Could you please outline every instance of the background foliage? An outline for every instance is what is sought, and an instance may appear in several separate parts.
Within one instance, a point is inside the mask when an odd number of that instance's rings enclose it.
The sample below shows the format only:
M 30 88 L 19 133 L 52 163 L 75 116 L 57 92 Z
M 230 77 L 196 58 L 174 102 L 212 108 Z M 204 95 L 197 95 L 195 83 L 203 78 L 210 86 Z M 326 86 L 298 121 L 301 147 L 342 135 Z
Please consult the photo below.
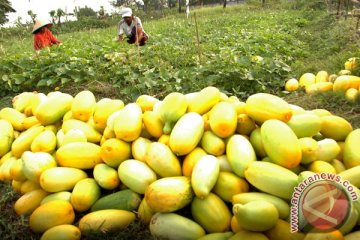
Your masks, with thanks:
M 2 47 L 0 66 L 0 75 L 3 83 L 0 87 L 2 96 L 25 91 L 52 89 L 56 87 L 66 88 L 81 83 L 98 86 L 100 82 L 111 88 L 117 89 L 121 94 L 129 99 L 134 99 L 139 95 L 156 89 L 156 94 L 165 94 L 174 90 L 182 92 L 194 91 L 209 85 L 214 85 L 226 92 L 232 92 L 244 97 L 255 92 L 277 92 L 283 88 L 284 81 L 291 77 L 299 78 L 302 73 L 309 71 L 315 73 L 320 70 L 325 70 L 331 73 L 341 70 L 344 62 L 348 57 L 359 55 L 359 42 L 354 27 L 354 19 L 340 20 L 323 10 L 294 10 L 290 7 L 280 9 L 276 8 L 262 8 L 260 4 L 251 3 L 225 8 L 220 7 L 196 9 L 188 20 L 183 14 L 170 14 L 159 20 L 144 19 L 144 28 L 151 35 L 147 45 L 139 49 L 126 43 L 120 44 L 116 41 L 116 23 L 104 29 L 92 28 L 90 18 L 84 25 L 84 29 L 90 28 L 88 31 L 60 34 L 56 36 L 65 44 L 41 52 L 39 56 L 33 55 L 31 35 Z M 199 43 L 196 36 L 195 13 L 199 35 Z M 53 30 L 57 33 L 57 25 Z

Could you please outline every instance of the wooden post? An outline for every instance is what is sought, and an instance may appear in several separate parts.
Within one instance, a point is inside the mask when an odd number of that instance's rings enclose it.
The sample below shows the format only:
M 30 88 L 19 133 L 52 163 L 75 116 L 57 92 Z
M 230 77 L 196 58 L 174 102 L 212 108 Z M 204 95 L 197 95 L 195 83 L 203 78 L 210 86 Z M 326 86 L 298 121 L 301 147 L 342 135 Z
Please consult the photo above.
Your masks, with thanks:
M 337 14 L 337 18 L 339 18 L 340 11 L 341 1 L 342 0 L 338 0 L 337 12 L 336 16 Z
M 349 0 L 346 0 L 346 8 L 345 19 L 346 21 L 348 13 L 349 7 L 349 3 L 350 5 Z
M 134 19 L 135 23 L 136 34 L 136 38 L 135 42 L 138 41 L 137 50 L 138 56 L 138 60 L 139 64 L 141 64 L 141 60 L 140 49 L 140 43 L 138 37 L 138 21 L 137 23 L 136 19 Z
M 201 52 L 200 43 L 198 29 L 196 14 L 195 12 L 194 15 L 195 23 L 196 31 L 197 43 L 198 49 L 199 61 L 201 65 Z

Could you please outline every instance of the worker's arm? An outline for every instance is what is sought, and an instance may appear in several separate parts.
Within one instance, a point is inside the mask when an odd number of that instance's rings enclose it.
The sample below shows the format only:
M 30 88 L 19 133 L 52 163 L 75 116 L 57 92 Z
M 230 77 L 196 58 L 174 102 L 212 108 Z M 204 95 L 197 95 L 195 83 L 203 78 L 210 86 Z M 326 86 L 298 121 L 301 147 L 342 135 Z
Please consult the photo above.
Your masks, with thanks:
M 124 40 L 123 34 L 119 35 L 118 36 L 118 41 L 121 42 Z
M 61 42 L 54 36 L 50 30 L 46 29 L 46 33 L 48 36 L 52 44 L 60 44 Z
M 144 36 L 144 33 L 142 28 L 138 26 L 137 29 L 137 35 L 135 43 L 136 45 L 140 45 L 139 44 L 141 40 Z
M 43 43 L 42 45 L 41 37 L 37 35 L 34 35 L 34 49 L 37 51 L 43 48 Z

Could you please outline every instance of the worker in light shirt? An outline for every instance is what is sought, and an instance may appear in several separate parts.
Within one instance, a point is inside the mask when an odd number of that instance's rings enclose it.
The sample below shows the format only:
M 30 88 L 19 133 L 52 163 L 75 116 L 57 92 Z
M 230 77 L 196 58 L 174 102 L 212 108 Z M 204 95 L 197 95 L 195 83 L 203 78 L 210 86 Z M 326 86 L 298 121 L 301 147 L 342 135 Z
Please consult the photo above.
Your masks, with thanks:
M 124 8 L 122 12 L 122 19 L 119 24 L 118 31 L 119 42 L 124 40 L 124 34 L 127 38 L 127 42 L 130 44 L 135 44 L 141 46 L 145 45 L 145 43 L 148 39 L 148 35 L 146 34 L 144 30 L 140 19 L 132 14 L 132 10 L 129 8 Z
M 33 28 L 32 32 L 34 36 L 33 38 L 34 42 L 34 48 L 37 52 L 38 51 L 46 47 L 49 47 L 55 44 L 59 44 L 61 43 L 52 33 L 49 28 L 52 26 L 52 23 L 45 21 L 41 20 L 37 20 Z

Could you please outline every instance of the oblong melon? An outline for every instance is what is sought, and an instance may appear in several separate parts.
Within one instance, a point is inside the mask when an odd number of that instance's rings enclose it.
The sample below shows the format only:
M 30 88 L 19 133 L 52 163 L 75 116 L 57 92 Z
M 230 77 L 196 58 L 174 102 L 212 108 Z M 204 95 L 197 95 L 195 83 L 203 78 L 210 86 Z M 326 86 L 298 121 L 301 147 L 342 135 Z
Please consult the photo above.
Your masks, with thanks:
M 267 120 L 261 127 L 261 135 L 263 144 L 265 151 L 270 158 L 275 163 L 279 165 L 290 169 L 296 167 L 300 163 L 302 155 L 301 154 L 301 147 L 299 141 L 297 137 L 293 131 L 288 125 L 283 122 L 279 120 Z

